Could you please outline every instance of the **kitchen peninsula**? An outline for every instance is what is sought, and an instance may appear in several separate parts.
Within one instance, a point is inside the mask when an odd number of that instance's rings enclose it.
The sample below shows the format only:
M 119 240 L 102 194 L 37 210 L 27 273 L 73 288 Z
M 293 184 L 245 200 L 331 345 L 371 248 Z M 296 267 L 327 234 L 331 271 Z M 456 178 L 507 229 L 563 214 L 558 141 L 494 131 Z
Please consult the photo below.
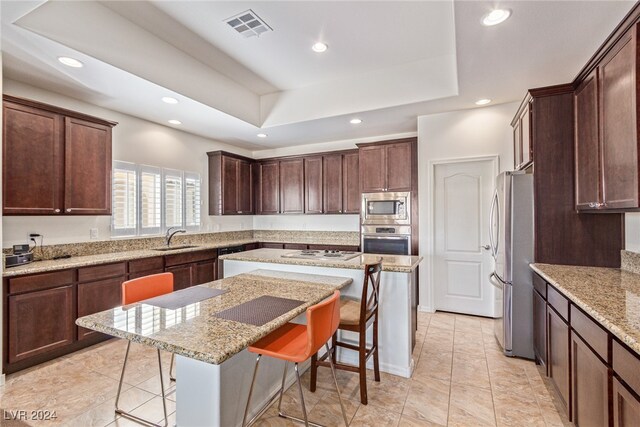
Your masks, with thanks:
M 200 286 L 227 291 L 220 295 L 173 310 L 141 303 L 115 308 L 80 318 L 76 323 L 80 326 L 176 354 L 176 397 L 177 425 L 185 427 L 206 426 L 235 426 L 241 424 L 255 359 L 254 355 L 244 350 L 247 346 L 292 320 L 303 321 L 306 309 L 330 296 L 333 292 L 351 283 L 351 278 L 268 271 L 253 271 Z M 219 317 L 222 312 L 264 296 L 296 300 L 301 304 L 260 326 Z M 282 362 L 265 357 L 253 394 L 251 413 L 255 414 L 280 389 Z M 288 385 L 294 380 L 292 368 L 289 373 Z
M 315 274 L 326 276 L 350 277 L 354 281 L 341 291 L 342 295 L 355 298 L 361 297 L 364 280 L 364 265 L 377 262 L 382 257 L 383 272 L 381 278 L 379 318 L 379 336 L 380 370 L 389 373 L 409 378 L 413 369 L 412 351 L 414 346 L 417 317 L 417 291 L 416 270 L 423 257 L 407 256 L 364 254 L 351 254 L 344 259 L 320 256 L 299 258 L 300 251 L 273 249 L 258 249 L 255 250 L 221 256 L 225 278 L 259 269 Z M 337 350 L 338 359 L 345 363 L 357 365 L 357 352 Z M 347 331 L 338 331 L 343 341 L 357 343 L 357 335 Z M 371 330 L 367 335 L 367 345 L 371 344 Z

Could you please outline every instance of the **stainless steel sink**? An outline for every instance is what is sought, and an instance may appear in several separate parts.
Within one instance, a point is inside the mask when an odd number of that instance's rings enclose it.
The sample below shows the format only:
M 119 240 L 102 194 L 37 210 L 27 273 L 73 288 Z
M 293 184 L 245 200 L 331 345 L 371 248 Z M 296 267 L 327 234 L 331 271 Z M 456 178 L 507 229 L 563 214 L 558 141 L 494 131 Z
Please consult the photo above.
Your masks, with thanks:
M 182 249 L 193 248 L 199 247 L 196 245 L 178 245 L 176 246 L 169 246 L 154 248 L 151 250 L 158 251 L 166 251 Z

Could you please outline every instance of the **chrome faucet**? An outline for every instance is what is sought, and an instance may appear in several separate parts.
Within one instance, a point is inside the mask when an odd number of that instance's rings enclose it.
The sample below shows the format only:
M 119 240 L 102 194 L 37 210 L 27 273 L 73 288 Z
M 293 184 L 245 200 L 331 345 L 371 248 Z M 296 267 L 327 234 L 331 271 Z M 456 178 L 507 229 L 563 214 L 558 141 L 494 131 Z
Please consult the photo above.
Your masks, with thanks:
M 178 229 L 174 231 L 171 230 L 173 230 L 177 228 L 178 227 L 171 227 L 167 229 L 165 237 L 165 242 L 167 247 L 169 247 L 171 242 L 171 240 L 175 234 L 182 233 L 186 233 L 186 229 Z

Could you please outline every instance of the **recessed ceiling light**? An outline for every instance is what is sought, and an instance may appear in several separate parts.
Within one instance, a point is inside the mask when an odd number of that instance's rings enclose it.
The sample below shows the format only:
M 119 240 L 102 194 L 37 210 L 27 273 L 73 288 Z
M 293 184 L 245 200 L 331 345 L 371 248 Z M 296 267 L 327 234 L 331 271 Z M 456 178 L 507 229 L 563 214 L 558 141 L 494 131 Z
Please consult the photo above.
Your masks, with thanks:
M 325 52 L 328 48 L 328 45 L 324 43 L 320 42 L 316 42 L 312 47 L 312 49 L 314 52 L 321 53 Z
M 182 123 L 181 121 L 174 119 L 170 119 L 172 120 L 168 120 L 168 123 L 175 125 L 181 125 Z
M 264 133 L 258 133 L 256 136 L 260 138 L 266 138 L 268 135 Z
M 503 22 L 510 17 L 511 11 L 507 9 L 494 9 L 494 10 L 482 17 L 482 21 L 483 25 L 488 26 L 493 26 L 499 24 Z
M 492 100 L 490 99 L 480 99 L 475 102 L 476 105 L 486 105 L 490 103 L 491 103 Z
M 84 64 L 80 61 L 76 59 L 70 57 L 60 56 L 62 57 L 58 57 L 58 61 L 67 66 L 75 68 L 79 68 L 83 67 Z
M 162 96 L 162 101 L 168 104 L 177 104 L 178 102 L 179 101 L 175 98 L 167 96 L 163 97 Z
M 351 119 L 350 122 L 352 124 L 358 124 L 362 123 L 362 120 L 358 118 L 353 118 L 355 119 Z

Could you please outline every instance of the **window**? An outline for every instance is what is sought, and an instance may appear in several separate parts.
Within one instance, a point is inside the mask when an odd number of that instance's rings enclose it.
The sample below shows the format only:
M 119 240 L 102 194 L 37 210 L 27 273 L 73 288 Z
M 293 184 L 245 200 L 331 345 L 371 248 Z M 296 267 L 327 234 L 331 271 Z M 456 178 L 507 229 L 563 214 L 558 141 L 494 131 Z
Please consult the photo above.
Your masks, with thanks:
M 112 235 L 117 236 L 150 235 L 158 234 L 170 227 L 181 227 L 191 230 L 199 230 L 201 218 L 201 183 L 199 174 L 130 163 L 115 161 L 113 169 L 113 196 Z

